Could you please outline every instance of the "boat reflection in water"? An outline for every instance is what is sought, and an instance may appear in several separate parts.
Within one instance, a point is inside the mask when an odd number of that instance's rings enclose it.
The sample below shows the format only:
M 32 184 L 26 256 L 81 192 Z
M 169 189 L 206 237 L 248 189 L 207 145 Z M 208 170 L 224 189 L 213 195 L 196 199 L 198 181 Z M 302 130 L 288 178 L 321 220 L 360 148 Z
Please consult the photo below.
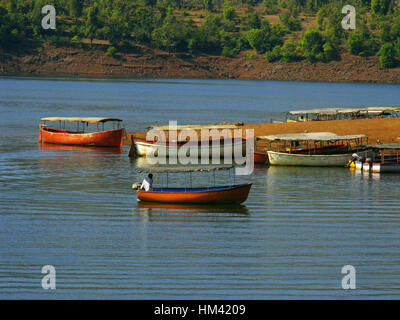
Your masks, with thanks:
M 242 215 L 244 216 L 249 215 L 249 210 L 245 205 L 239 204 L 190 204 L 168 203 L 159 203 L 138 201 L 138 205 L 137 206 L 139 210 L 134 210 L 135 213 L 142 217 L 145 217 L 152 220 L 158 220 L 162 218 L 174 221 L 181 220 L 186 220 L 187 218 L 200 220 L 206 218 L 217 217 L 222 214 L 224 217 L 236 215 Z
M 121 154 L 123 151 L 122 147 L 120 148 L 98 147 L 84 146 L 66 145 L 62 145 L 46 143 L 40 143 L 42 144 L 38 144 L 40 152 L 41 151 L 50 151 L 71 152 L 85 152 L 96 153 L 117 154 Z

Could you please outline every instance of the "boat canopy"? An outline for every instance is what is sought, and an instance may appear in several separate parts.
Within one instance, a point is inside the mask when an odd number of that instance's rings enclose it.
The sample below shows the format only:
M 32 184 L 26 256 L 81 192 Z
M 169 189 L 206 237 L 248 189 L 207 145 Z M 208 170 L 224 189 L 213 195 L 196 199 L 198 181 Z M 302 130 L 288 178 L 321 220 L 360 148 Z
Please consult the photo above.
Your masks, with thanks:
M 215 125 L 217 124 L 212 124 L 210 125 L 177 125 L 176 128 L 178 130 L 192 130 L 211 129 L 234 129 L 238 128 L 238 126 L 231 124 L 223 124 Z M 148 129 L 163 130 L 167 130 L 170 128 L 168 124 L 164 126 L 151 126 L 145 127 Z M 171 128 L 175 128 L 172 125 Z
M 381 150 L 385 150 L 383 149 L 390 150 L 388 149 L 395 150 L 400 150 L 400 143 L 391 143 L 389 144 L 381 144 L 369 145 L 366 147 L 370 149 Z
M 321 108 L 305 110 L 291 111 L 290 111 L 286 114 L 291 115 L 304 115 L 309 114 L 330 115 L 350 113 L 366 112 L 371 113 L 380 113 L 385 111 L 389 111 L 400 112 L 400 107 L 364 107 L 362 108 Z
M 102 123 L 110 121 L 117 121 L 122 122 L 122 120 L 121 119 L 113 118 L 90 117 L 48 117 L 44 118 L 41 118 L 41 121 L 59 121 L 78 122 L 85 122 L 94 124 L 98 123 Z
M 287 141 L 327 141 L 348 140 L 366 138 L 367 136 L 362 134 L 352 135 L 343 135 L 341 136 L 334 133 L 328 132 L 315 132 L 311 133 L 304 133 L 282 134 L 264 136 L 260 136 L 256 137 L 256 140 L 261 140 L 278 141 L 282 140 Z
M 182 172 L 205 172 L 210 171 L 227 170 L 232 169 L 236 166 L 231 164 L 229 165 L 225 165 L 221 164 L 215 165 L 184 165 L 180 164 L 176 165 L 161 165 L 163 164 L 151 165 L 150 164 L 146 166 L 140 166 L 135 170 L 140 173 L 143 172 L 153 173 Z

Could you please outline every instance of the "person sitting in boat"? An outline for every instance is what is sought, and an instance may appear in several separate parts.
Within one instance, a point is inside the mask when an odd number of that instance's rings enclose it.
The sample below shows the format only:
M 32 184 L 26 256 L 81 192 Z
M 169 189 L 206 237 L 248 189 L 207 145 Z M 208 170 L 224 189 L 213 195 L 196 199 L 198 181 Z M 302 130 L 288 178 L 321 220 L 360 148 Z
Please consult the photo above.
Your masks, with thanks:
M 352 162 L 358 161 L 362 159 L 361 158 L 357 153 L 353 153 L 352 156 Z
M 153 180 L 153 175 L 151 174 L 147 174 L 149 175 L 145 178 L 144 179 L 140 187 L 141 190 L 143 190 L 147 191 L 152 190 Z

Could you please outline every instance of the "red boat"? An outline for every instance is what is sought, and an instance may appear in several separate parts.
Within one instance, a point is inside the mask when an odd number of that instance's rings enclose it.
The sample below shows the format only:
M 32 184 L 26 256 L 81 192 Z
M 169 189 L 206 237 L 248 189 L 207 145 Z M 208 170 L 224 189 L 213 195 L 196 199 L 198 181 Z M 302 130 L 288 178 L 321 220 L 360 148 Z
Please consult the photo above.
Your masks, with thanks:
M 151 191 L 137 190 L 138 198 L 142 201 L 158 202 L 179 203 L 243 203 L 247 198 L 252 184 L 250 183 L 245 184 L 228 186 L 193 188 L 153 188 Z
M 268 162 L 268 153 L 266 153 L 259 151 L 254 151 L 254 163 L 257 164 L 264 164 Z
M 137 190 L 138 199 L 146 202 L 200 204 L 219 204 L 229 203 L 238 204 L 244 202 L 247 198 L 253 183 L 235 184 L 235 175 L 233 175 L 233 185 L 216 186 L 215 177 L 215 172 L 221 170 L 232 170 L 235 166 L 219 165 L 215 165 L 177 166 L 173 165 L 159 166 L 152 168 L 151 166 L 147 167 L 138 168 L 138 172 L 144 172 L 159 173 L 159 178 L 161 183 L 166 181 L 166 186 L 150 188 L 148 191 L 141 189 L 140 184 L 133 184 L 132 188 Z M 197 172 L 213 172 L 214 185 L 205 187 L 192 187 L 192 174 Z M 168 186 L 168 172 L 178 173 L 180 172 L 185 174 L 184 184 L 177 188 Z M 186 173 L 189 173 L 190 181 L 190 187 L 187 187 L 186 180 Z M 166 173 L 166 179 L 163 179 L 163 173 Z M 231 172 L 229 172 L 229 180 L 231 180 Z
M 125 130 L 121 127 L 122 120 L 113 118 L 81 118 L 59 117 L 41 118 L 39 138 L 38 143 L 47 143 L 67 145 L 89 146 L 104 147 L 121 147 L 123 142 L 123 137 Z M 97 131 L 91 132 L 84 132 L 90 124 L 95 124 Z M 57 128 L 49 127 L 46 122 L 59 122 L 59 127 Z M 71 125 L 71 123 L 76 123 L 76 128 L 66 128 L 66 126 Z M 108 125 L 110 128 L 106 129 Z

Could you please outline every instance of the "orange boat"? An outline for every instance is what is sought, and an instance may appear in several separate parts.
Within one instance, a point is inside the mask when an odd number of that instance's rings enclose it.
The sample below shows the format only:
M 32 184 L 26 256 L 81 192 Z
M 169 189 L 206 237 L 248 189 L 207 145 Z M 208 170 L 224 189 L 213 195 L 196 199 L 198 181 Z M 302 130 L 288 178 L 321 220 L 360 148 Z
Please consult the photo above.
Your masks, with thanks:
M 222 204 L 226 203 L 239 204 L 243 202 L 247 199 L 252 183 L 235 184 L 235 175 L 233 175 L 233 185 L 216 186 L 215 172 L 219 170 L 232 170 L 236 166 L 228 165 L 199 165 L 193 166 L 169 165 L 165 166 L 160 164 L 155 167 L 146 167 L 138 168 L 140 172 L 160 173 L 160 181 L 163 181 L 162 174 L 166 172 L 166 187 L 151 187 L 148 191 L 141 189 L 141 186 L 133 183 L 132 188 L 137 190 L 138 199 L 147 202 L 172 203 L 197 204 Z M 214 172 L 214 185 L 205 187 L 192 187 L 192 172 Z M 177 188 L 168 186 L 168 172 L 176 173 L 181 172 L 185 173 L 185 180 L 184 184 Z M 190 174 L 190 187 L 186 187 L 186 173 Z M 231 172 L 229 171 L 229 180 L 231 180 Z
M 247 199 L 252 183 L 248 183 L 246 184 L 228 186 L 209 187 L 197 188 L 153 188 L 151 191 L 137 190 L 138 198 L 142 201 L 158 202 L 179 203 L 242 203 Z
M 47 143 L 67 145 L 89 146 L 104 147 L 122 147 L 124 131 L 126 130 L 121 126 L 122 120 L 113 118 L 82 118 L 60 117 L 49 117 L 47 118 L 42 118 L 39 126 L 40 130 L 38 141 L 40 143 Z M 97 131 L 91 132 L 85 132 L 85 130 L 90 124 L 95 124 L 97 127 Z M 46 122 L 59 122 L 59 127 L 57 128 L 49 127 Z M 66 125 L 71 123 L 76 123 L 76 129 L 66 128 Z M 109 129 L 105 129 L 105 124 L 111 124 Z

